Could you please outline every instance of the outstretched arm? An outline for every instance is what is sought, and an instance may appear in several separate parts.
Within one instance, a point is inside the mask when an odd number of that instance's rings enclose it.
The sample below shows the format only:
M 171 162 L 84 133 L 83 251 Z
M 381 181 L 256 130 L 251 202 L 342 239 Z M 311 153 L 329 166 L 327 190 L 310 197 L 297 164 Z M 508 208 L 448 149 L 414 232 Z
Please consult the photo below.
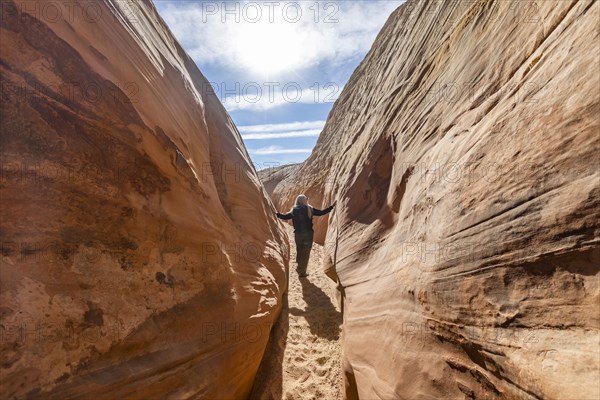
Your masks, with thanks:
M 332 211 L 333 207 L 334 208 L 336 204 L 336 202 L 329 207 L 325 209 L 321 210 L 314 208 L 313 209 L 313 215 L 318 216 L 326 215 L 327 214 Z
M 284 214 L 277 212 L 276 213 L 277 218 L 281 219 L 286 220 L 292 219 L 292 215 L 293 214 L 289 213 Z

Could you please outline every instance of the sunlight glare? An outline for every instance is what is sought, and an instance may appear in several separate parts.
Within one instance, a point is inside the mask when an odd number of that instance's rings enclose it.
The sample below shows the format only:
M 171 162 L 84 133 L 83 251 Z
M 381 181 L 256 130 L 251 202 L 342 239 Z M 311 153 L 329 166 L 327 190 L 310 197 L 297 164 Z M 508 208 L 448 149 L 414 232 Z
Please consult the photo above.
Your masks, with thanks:
M 263 73 L 270 74 L 292 70 L 302 61 L 303 33 L 297 28 L 297 24 L 283 23 L 272 23 L 265 22 L 241 24 L 235 42 L 237 57 L 241 65 L 256 73 Z

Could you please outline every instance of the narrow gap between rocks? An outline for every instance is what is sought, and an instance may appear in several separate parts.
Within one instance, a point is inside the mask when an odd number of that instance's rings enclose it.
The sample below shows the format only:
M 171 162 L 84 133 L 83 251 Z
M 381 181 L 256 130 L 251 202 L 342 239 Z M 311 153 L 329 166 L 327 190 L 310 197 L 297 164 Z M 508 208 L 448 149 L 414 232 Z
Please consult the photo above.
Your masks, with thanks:
M 286 230 L 290 238 L 290 268 L 288 292 L 284 298 L 281 315 L 273 329 L 250 398 L 263 400 L 270 399 L 299 400 L 322 399 L 335 400 L 342 399 L 343 385 L 340 342 L 342 315 L 335 299 L 335 284 L 322 272 L 322 262 L 324 255 L 324 247 L 314 242 L 307 271 L 310 275 L 306 278 L 299 278 L 295 270 L 296 251 L 293 238 L 293 228 L 286 225 Z

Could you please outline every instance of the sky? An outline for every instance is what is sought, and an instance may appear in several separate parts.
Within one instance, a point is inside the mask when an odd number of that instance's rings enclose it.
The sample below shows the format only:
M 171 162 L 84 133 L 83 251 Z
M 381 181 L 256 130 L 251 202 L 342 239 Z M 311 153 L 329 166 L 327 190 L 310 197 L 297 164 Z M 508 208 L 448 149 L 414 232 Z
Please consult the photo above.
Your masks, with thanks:
M 236 124 L 257 170 L 304 161 L 310 154 L 325 123 L 328 114 L 352 73 L 368 52 L 376 36 L 393 10 L 402 4 L 403 0 L 283 1 L 207 1 L 155 0 L 157 9 L 177 39 L 192 58 L 209 81 L 215 93 L 223 103 Z

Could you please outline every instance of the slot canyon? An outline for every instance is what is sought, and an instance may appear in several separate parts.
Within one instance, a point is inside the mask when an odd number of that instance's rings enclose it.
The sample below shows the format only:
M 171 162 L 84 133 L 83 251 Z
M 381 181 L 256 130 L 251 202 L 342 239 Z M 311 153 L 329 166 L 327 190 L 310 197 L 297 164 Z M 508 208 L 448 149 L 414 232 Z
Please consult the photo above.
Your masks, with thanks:
M 218 97 L 206 89 L 210 83 L 176 39 L 151 0 L 53 2 L 59 13 L 43 19 L 37 11 L 43 2 L 2 0 L 0 23 L 1 142 L 0 389 L 1 399 L 362 399 L 600 399 L 600 1 L 407 1 L 392 13 L 335 102 L 313 151 L 304 162 L 256 171 L 238 128 Z M 315 242 L 306 280 L 294 273 L 296 249 L 291 225 L 276 218 L 276 210 L 290 210 L 298 193 L 305 193 L 316 207 L 337 204 L 331 213 L 314 219 Z M 133 19 L 125 4 L 134 4 L 138 11 Z M 85 14 L 91 3 L 97 19 Z

